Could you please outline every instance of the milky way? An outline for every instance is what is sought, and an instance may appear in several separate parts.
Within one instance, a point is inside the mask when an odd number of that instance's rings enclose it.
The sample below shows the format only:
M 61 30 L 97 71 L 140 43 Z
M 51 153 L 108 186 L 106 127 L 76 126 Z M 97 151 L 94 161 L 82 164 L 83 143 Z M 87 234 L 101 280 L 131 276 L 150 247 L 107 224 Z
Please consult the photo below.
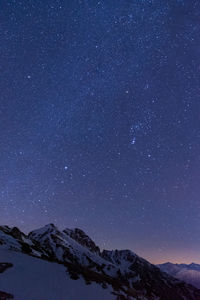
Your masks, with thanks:
M 0 4 L 0 203 L 0 219 L 2 224 L 15 225 L 26 231 L 50 222 L 60 227 L 80 227 L 93 237 L 102 248 L 129 248 L 154 262 L 169 260 L 174 261 L 200 261 L 200 121 L 200 2 L 196 0 L 107 0 L 103 1 L 53 0 L 2 0 Z

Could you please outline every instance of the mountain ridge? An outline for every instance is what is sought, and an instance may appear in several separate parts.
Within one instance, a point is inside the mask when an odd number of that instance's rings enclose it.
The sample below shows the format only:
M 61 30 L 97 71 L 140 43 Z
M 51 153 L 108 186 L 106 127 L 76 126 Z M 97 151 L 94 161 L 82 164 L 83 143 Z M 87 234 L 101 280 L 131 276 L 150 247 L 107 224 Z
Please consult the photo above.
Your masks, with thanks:
M 16 227 L 0 226 L 0 249 L 9 250 L 26 254 L 35 258 L 63 265 L 66 269 L 69 277 L 74 280 L 85 280 L 86 285 L 97 284 L 103 288 L 111 290 L 111 294 L 115 296 L 117 300 L 125 299 L 130 300 L 134 299 L 143 300 L 169 300 L 167 299 L 176 300 L 182 299 L 193 300 L 200 300 L 200 291 L 194 287 L 178 280 L 163 272 L 157 267 L 153 265 L 130 250 L 106 250 L 100 251 L 100 249 L 90 237 L 82 230 L 78 228 L 59 230 L 54 224 L 50 223 L 41 228 L 32 231 L 27 235 L 22 232 Z
M 176 264 L 168 262 L 166 263 L 165 263 L 157 265 L 161 270 L 162 271 L 168 273 L 168 274 L 173 276 L 180 280 L 182 280 L 188 283 L 193 285 L 198 288 L 200 288 L 200 265 L 195 263 L 185 264 Z

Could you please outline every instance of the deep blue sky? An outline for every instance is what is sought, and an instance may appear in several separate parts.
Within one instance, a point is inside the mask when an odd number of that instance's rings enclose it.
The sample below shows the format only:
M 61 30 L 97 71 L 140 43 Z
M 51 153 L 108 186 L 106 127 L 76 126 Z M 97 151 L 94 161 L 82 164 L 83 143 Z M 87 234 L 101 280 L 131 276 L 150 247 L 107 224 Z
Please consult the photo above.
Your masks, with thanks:
M 60 227 L 80 227 L 93 237 L 102 248 L 129 248 L 154 262 L 169 260 L 179 262 L 200 261 L 200 55 L 200 0 L 66 0 L 1 0 L 0 6 L 0 219 L 2 224 L 15 225 L 26 231 L 51 222 Z

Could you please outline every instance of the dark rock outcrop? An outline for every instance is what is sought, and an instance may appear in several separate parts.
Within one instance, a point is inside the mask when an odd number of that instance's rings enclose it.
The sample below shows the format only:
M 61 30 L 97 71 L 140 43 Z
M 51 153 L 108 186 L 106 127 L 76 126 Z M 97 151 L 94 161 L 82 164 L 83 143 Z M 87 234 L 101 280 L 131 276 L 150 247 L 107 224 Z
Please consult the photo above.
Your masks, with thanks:
M 0 263 L 0 273 L 2 273 L 8 269 L 9 268 L 13 267 L 13 264 L 11 263 Z
M 0 300 L 3 300 L 14 299 L 14 296 L 8 293 L 1 291 L 0 292 Z

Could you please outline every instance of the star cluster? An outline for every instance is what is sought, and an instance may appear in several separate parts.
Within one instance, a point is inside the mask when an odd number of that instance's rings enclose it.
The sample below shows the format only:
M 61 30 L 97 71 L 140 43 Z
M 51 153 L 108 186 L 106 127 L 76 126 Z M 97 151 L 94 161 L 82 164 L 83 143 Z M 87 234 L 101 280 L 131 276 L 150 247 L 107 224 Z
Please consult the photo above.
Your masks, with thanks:
M 199 0 L 117 0 L 68 0 L 34 0 L 3 0 L 0 4 L 0 121 L 0 213 L 1 223 L 18 226 L 26 231 L 50 222 L 62 227 L 79 227 L 95 238 L 102 248 L 130 248 L 154 262 L 169 260 L 178 262 L 194 260 L 200 263 L 200 203 L 199 199 L 200 141 L 200 24 L 199 20 L 200 4 Z

